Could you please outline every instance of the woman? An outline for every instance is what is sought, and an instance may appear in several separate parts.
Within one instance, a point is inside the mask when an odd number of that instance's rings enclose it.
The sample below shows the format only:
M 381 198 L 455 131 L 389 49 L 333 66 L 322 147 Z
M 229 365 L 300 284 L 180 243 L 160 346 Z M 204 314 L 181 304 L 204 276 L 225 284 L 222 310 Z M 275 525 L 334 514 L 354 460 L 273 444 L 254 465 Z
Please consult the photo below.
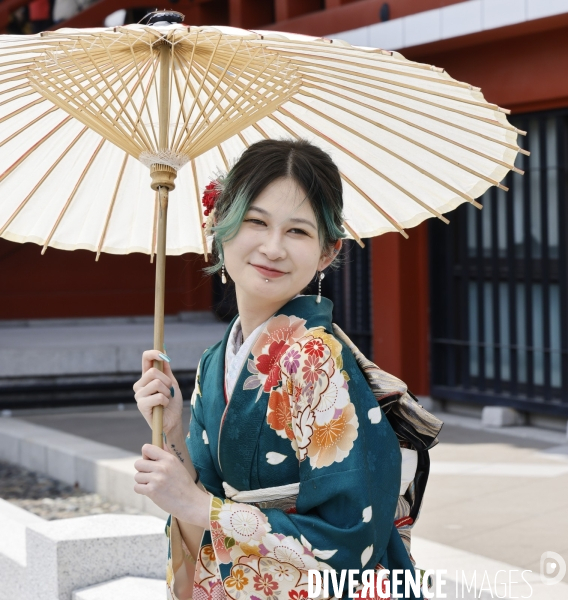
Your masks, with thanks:
M 224 180 L 215 203 L 213 231 L 218 269 L 234 281 L 239 313 L 222 340 L 203 354 L 198 370 L 188 437 L 185 441 L 180 417 L 183 397 L 165 356 L 154 349 L 143 354 L 143 375 L 134 387 L 139 408 L 150 425 L 153 406 L 164 405 L 165 450 L 145 444 L 137 469 L 135 491 L 148 496 L 171 516 L 167 530 L 171 542 L 167 584 L 172 598 L 298 599 L 307 597 L 308 570 L 414 569 L 394 521 L 401 483 L 401 453 L 398 440 L 348 347 L 332 331 L 332 302 L 320 296 L 301 295 L 306 286 L 332 264 L 343 245 L 342 184 L 337 167 L 326 153 L 307 142 L 266 140 L 249 147 Z M 154 360 L 166 360 L 163 373 L 151 367 Z

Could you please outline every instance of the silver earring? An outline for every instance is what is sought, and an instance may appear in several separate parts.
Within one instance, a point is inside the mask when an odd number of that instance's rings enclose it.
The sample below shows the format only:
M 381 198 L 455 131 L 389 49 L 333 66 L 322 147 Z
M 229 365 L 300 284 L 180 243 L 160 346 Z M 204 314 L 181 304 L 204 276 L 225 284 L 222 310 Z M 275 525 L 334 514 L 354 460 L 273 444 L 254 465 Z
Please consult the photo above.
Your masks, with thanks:
M 318 304 L 321 303 L 321 283 L 325 276 L 325 274 L 321 271 L 317 274 L 318 280 L 318 294 L 316 298 L 316 301 Z
M 227 282 L 226 276 L 225 273 L 225 268 L 224 263 L 223 263 L 221 271 L 221 280 L 222 284 L 226 284 Z

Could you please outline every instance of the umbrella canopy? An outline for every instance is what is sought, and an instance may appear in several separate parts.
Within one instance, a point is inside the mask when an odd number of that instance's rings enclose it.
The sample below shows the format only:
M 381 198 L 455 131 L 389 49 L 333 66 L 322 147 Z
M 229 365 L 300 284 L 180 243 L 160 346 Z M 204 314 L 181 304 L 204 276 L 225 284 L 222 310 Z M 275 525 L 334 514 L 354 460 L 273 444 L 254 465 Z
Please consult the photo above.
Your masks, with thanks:
M 443 69 L 413 62 L 394 52 L 352 46 L 345 42 L 297 35 L 219 27 L 189 27 L 178 23 L 89 29 L 64 29 L 35 36 L 0 36 L 0 235 L 6 239 L 71 250 L 80 249 L 121 254 L 132 252 L 155 253 L 157 244 L 158 199 L 149 182 L 152 165 L 165 165 L 175 178 L 175 189 L 170 194 L 166 254 L 207 253 L 200 200 L 203 189 L 218 170 L 228 170 L 247 146 L 263 138 L 306 138 L 330 153 L 340 168 L 344 185 L 346 228 L 357 239 L 415 226 L 428 217 L 439 217 L 464 202 L 472 202 L 492 185 L 496 185 L 514 166 L 519 131 L 506 120 L 507 111 L 485 101 L 479 89 L 451 78 Z

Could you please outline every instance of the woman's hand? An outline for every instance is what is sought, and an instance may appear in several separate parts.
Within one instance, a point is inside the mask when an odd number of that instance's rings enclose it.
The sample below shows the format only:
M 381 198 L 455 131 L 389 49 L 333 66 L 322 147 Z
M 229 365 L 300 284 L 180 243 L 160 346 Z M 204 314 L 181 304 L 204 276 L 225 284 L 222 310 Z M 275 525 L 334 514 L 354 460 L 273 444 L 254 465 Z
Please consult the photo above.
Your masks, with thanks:
M 166 435 L 171 431 L 181 427 L 183 400 L 178 383 L 173 374 L 169 363 L 160 358 L 159 350 L 148 350 L 143 353 L 142 360 L 142 376 L 133 386 L 138 408 L 151 428 L 152 426 L 152 412 L 154 407 L 160 405 L 164 406 L 163 417 L 163 430 Z M 164 373 L 152 366 L 155 360 L 163 362 Z
M 134 487 L 135 492 L 149 497 L 155 504 L 181 521 L 209 529 L 210 495 L 195 484 L 187 470 L 181 462 L 169 452 L 149 444 L 145 444 L 142 448 L 142 459 L 137 460 L 134 465 L 137 471 L 135 478 L 136 483 Z

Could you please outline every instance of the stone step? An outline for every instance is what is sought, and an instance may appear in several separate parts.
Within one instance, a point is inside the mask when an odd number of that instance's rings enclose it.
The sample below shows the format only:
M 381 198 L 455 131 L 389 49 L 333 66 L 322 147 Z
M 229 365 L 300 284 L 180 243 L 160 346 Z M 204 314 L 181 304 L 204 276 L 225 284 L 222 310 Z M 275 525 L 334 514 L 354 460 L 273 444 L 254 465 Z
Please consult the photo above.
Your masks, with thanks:
M 49 476 L 71 485 L 78 484 L 81 489 L 99 494 L 109 500 L 164 519 L 168 516 L 147 497 L 134 493 L 134 462 L 141 456 L 124 450 L 56 430 L 13 418 L 0 418 L 0 459 Z
M 165 521 L 152 516 L 124 515 L 99 515 L 51 521 L 47 521 L 0 499 L 0 600 L 70 600 L 75 590 L 125 577 L 148 578 L 161 582 L 160 596 L 147 596 L 151 600 L 165 597 L 165 577 L 167 550 L 167 541 L 164 531 Z M 116 594 L 114 598 L 130 598 L 126 595 Z M 153 581 L 150 589 L 158 589 L 157 583 Z M 137 600 L 147 597 L 138 593 Z
M 75 591 L 72 596 L 72 600 L 164 600 L 166 596 L 166 585 L 164 579 L 153 579 L 138 577 L 125 577 L 110 581 L 83 589 Z

